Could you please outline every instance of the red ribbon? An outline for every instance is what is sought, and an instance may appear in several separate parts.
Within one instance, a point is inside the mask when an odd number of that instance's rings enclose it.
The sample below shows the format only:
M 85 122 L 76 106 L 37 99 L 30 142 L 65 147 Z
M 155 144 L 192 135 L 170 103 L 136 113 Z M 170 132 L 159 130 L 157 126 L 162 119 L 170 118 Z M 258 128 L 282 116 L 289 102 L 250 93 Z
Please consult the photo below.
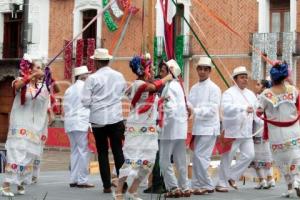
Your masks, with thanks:
M 289 121 L 283 121 L 285 122 L 271 120 L 267 119 L 266 113 L 258 112 L 256 112 L 257 116 L 264 121 L 264 127 L 263 138 L 264 140 L 268 140 L 269 138 L 268 131 L 268 127 L 267 125 L 268 123 L 278 127 L 289 127 L 293 125 L 294 124 L 299 121 L 300 117 L 300 103 L 299 98 L 300 96 L 298 96 L 296 103 L 297 104 L 295 104 L 298 110 L 298 115 L 295 120 Z

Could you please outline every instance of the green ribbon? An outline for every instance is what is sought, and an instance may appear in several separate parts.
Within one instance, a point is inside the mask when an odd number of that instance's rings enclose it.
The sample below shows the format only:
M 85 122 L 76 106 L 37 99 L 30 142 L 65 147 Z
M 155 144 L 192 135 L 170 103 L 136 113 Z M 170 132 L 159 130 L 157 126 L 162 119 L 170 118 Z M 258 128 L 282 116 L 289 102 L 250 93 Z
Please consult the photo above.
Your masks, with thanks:
M 195 31 L 191 26 L 187 19 L 186 19 L 183 14 L 181 17 L 183 18 L 185 22 L 188 26 L 189 28 L 192 32 L 197 41 L 200 45 L 206 54 L 212 61 L 212 62 L 216 69 L 219 75 L 222 79 L 228 88 L 230 87 L 230 86 L 223 75 L 218 67 L 212 58 L 207 49 L 198 36 Z M 173 0 L 172 1 L 173 3 L 176 7 L 178 10 L 178 4 Z
M 116 31 L 118 28 L 117 24 L 114 21 L 109 11 L 107 10 L 106 10 L 103 15 L 104 19 L 104 21 L 106 25 L 110 32 Z M 104 8 L 107 4 L 108 4 L 109 0 L 102 0 L 102 4 Z

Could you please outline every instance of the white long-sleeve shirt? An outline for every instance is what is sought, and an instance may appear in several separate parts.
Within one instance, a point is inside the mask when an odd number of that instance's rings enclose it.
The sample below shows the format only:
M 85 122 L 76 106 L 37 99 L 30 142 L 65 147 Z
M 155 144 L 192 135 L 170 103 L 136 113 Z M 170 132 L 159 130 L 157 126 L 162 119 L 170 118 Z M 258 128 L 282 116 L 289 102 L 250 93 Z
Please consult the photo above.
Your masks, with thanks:
M 159 136 L 159 139 L 167 140 L 186 139 L 187 137 L 187 112 L 184 97 L 184 93 L 182 88 L 180 84 L 177 80 L 173 80 L 167 84 L 162 92 L 162 98 L 164 98 L 164 122 L 161 133 Z
M 205 80 L 206 81 L 196 83 L 190 90 L 189 98 L 189 102 L 192 107 L 194 112 L 193 135 L 219 135 L 220 131 L 220 117 L 219 115 L 221 99 L 221 91 L 219 87 L 213 82 L 209 79 Z
M 88 108 L 84 107 L 82 103 L 81 104 L 82 95 L 82 91 L 84 86 L 84 82 L 81 80 L 77 80 L 74 84 L 67 89 L 64 96 L 64 102 L 63 106 L 65 115 L 64 116 L 64 127 L 66 132 L 79 131 L 87 131 L 89 126 L 89 118 L 90 112 Z
M 247 89 L 242 90 L 236 86 L 232 86 L 227 90 L 223 93 L 221 106 L 223 111 L 223 126 L 225 130 L 225 138 L 252 138 L 253 127 L 254 113 L 247 113 L 247 109 L 250 105 L 254 108 L 257 100 L 255 94 L 251 91 Z
M 113 124 L 123 120 L 122 107 L 121 101 L 126 89 L 127 85 L 125 80 L 122 74 L 112 69 L 108 66 L 101 68 L 96 72 L 88 77 L 84 85 L 82 102 L 84 106 L 90 109 L 90 122 L 99 125 L 103 126 L 109 124 Z

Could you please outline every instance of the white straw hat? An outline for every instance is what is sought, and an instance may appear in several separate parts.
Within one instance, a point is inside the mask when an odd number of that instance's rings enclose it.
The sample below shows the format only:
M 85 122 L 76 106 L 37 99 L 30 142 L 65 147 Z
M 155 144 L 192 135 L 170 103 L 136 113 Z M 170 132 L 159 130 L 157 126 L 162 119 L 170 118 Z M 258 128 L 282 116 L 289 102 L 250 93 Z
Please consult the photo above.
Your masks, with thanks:
M 181 74 L 181 70 L 177 62 L 173 59 L 172 59 L 168 61 L 167 60 L 166 64 L 170 69 L 172 66 L 173 70 L 174 76 L 177 77 Z
M 237 67 L 233 70 L 232 77 L 234 77 L 238 75 L 245 74 L 249 75 L 248 74 L 248 72 L 245 66 L 239 66 Z
M 198 62 L 197 65 L 198 66 L 202 66 L 213 67 L 212 60 L 208 57 L 201 57 Z
M 110 55 L 108 50 L 104 48 L 97 48 L 99 49 L 95 49 L 94 54 L 94 55 L 90 57 L 91 59 L 98 60 L 110 60 L 114 57 L 111 55 Z
M 74 75 L 75 77 L 80 75 L 92 73 L 91 72 L 90 70 L 89 72 L 87 66 L 82 66 L 74 68 Z

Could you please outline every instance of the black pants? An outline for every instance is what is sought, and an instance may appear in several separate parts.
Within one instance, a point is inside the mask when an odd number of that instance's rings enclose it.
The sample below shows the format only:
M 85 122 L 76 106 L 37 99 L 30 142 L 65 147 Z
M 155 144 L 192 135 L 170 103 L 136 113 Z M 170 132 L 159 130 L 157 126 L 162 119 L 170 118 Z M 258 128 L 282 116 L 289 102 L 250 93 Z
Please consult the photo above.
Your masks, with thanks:
M 110 188 L 111 186 L 111 177 L 109 161 L 108 153 L 109 145 L 108 140 L 109 140 L 114 159 L 115 166 L 117 174 L 118 176 L 119 174 L 119 170 L 122 166 L 124 162 L 124 157 L 122 149 L 122 142 L 124 138 L 124 134 L 125 128 L 123 121 L 114 124 L 110 124 L 103 127 L 97 127 L 97 125 L 93 125 L 92 130 L 93 128 L 93 132 L 95 139 L 97 148 L 100 173 L 104 188 Z
M 161 187 L 164 188 L 165 188 L 163 177 L 161 174 L 159 163 L 159 150 L 156 155 L 156 158 L 154 167 L 152 173 L 152 186 L 153 190 L 155 190 Z

